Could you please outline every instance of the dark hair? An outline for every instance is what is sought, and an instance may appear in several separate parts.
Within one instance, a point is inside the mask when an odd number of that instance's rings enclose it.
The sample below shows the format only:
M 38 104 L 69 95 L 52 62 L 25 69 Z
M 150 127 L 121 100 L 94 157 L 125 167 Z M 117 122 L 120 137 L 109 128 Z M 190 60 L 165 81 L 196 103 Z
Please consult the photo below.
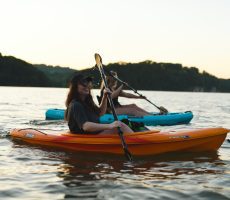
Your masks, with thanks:
M 72 100 L 74 100 L 74 99 L 78 101 L 87 109 L 99 115 L 99 110 L 98 106 L 94 103 L 91 93 L 86 97 L 84 101 L 82 101 L 78 92 L 78 84 L 80 83 L 80 79 L 79 81 L 71 81 L 69 86 L 69 90 L 65 104 L 67 108 L 65 114 L 65 120 L 69 121 L 68 120 L 67 118 L 68 114 L 68 108 Z

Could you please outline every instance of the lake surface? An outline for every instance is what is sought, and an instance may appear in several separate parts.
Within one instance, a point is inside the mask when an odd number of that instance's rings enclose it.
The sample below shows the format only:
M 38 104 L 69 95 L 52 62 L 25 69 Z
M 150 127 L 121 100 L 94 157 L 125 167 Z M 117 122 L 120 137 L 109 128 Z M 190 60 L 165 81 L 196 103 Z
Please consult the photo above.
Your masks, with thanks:
M 12 128 L 24 128 L 31 127 L 41 129 L 62 130 L 68 128 L 63 121 L 45 121 L 45 111 L 49 108 L 63 108 L 68 89 L 51 88 L 0 87 L 0 185 L 0 199 L 78 199 L 200 199 L 230 199 L 230 144 L 226 140 L 217 153 L 207 154 L 176 154 L 165 156 L 156 156 L 151 159 L 145 160 L 138 159 L 131 163 L 126 161 L 123 157 L 115 158 L 85 155 L 37 147 L 11 141 L 7 134 Z M 182 111 L 193 110 L 194 118 L 190 124 L 167 127 L 154 127 L 163 130 L 175 130 L 189 128 L 222 126 L 230 129 L 230 94 L 209 93 L 171 92 L 141 91 L 144 95 L 158 105 L 162 105 L 171 111 Z M 157 111 L 154 107 L 143 100 L 129 100 L 120 98 L 122 103 L 135 103 L 149 111 Z M 94 96 L 99 92 L 95 89 Z

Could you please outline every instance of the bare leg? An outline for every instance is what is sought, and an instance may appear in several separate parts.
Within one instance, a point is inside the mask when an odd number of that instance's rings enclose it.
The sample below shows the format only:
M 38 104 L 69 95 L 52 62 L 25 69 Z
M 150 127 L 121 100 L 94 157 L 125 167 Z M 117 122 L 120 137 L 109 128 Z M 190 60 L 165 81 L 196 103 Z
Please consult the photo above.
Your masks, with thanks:
M 152 114 L 139 107 L 135 104 L 129 104 L 127 105 L 123 105 L 125 106 L 129 106 L 127 107 L 133 108 L 141 112 L 146 113 L 145 115 L 150 115 Z
M 138 116 L 138 117 L 146 115 L 146 113 L 144 112 L 139 111 L 133 108 L 128 108 L 124 106 L 120 107 L 116 109 L 117 114 L 124 114 L 129 115 Z
M 122 114 L 131 115 L 138 116 L 138 117 L 146 115 L 150 115 L 148 112 L 137 109 L 134 105 L 132 108 L 132 106 L 128 106 L 124 105 L 124 106 L 116 108 L 116 113 L 118 114 Z

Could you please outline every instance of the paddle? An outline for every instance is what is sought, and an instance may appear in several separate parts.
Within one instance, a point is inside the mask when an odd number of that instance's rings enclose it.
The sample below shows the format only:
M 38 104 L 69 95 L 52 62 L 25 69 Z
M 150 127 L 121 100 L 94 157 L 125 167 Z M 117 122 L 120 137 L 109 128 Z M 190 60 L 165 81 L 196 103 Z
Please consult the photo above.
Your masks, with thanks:
M 102 63 L 102 59 L 100 55 L 96 53 L 95 55 L 96 65 L 97 65 L 100 72 L 100 74 L 104 83 L 106 89 L 107 87 L 108 89 L 108 86 L 105 75 L 104 70 Z M 122 146 L 123 149 L 126 157 L 129 161 L 132 161 L 132 156 L 128 149 L 128 147 L 126 143 L 124 138 L 123 133 L 120 128 L 119 126 L 118 128 L 118 134 L 121 140 Z M 112 94 L 108 93 L 108 100 L 114 117 L 115 121 L 118 121 L 118 119 L 114 106 L 111 96 L 111 95 Z
M 105 70 L 106 72 L 115 79 L 130 89 L 134 91 L 134 93 L 138 94 L 140 97 L 144 97 L 143 95 L 139 93 L 136 89 L 132 88 L 129 84 L 123 81 L 119 78 L 113 75 L 111 71 L 108 71 L 106 68 Z M 162 112 L 160 113 L 167 114 L 168 112 L 169 111 L 165 108 L 161 106 L 160 107 L 155 104 L 148 99 L 146 98 L 144 98 L 144 99 L 154 106 Z

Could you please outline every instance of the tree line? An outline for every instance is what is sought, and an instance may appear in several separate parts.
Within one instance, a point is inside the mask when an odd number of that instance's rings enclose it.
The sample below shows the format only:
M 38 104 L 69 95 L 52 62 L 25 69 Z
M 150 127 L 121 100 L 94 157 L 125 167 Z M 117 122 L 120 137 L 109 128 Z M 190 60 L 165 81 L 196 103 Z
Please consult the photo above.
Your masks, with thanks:
M 166 63 L 159 63 L 148 60 L 137 63 L 114 63 L 106 65 L 104 69 L 116 71 L 121 79 L 133 87 L 139 90 L 177 91 L 187 91 L 222 92 L 230 92 L 230 79 L 220 79 L 204 71 L 200 73 L 197 67 L 184 67 L 180 64 Z M 67 67 L 40 65 L 33 65 L 22 60 L 9 56 L 2 56 L 0 53 L 0 85 L 21 86 L 59 87 L 67 87 L 70 80 L 74 73 L 81 72 L 84 74 L 90 75 L 94 77 L 94 84 L 97 89 L 100 84 L 100 75 L 97 69 L 94 67 L 78 71 Z
M 115 71 L 118 73 L 119 78 L 128 83 L 133 87 L 140 90 L 147 90 L 170 91 L 188 91 L 211 92 L 230 92 L 230 79 L 220 79 L 204 71 L 200 73 L 198 68 L 194 67 L 184 67 L 180 64 L 164 63 L 159 63 L 148 60 L 143 62 L 135 63 L 118 63 L 108 64 L 104 69 Z M 90 74 L 95 77 L 94 85 L 99 86 L 98 80 L 100 79 L 99 74 L 97 70 L 87 69 L 81 71 L 86 74 Z

